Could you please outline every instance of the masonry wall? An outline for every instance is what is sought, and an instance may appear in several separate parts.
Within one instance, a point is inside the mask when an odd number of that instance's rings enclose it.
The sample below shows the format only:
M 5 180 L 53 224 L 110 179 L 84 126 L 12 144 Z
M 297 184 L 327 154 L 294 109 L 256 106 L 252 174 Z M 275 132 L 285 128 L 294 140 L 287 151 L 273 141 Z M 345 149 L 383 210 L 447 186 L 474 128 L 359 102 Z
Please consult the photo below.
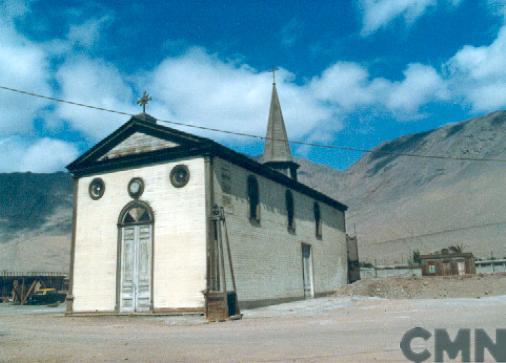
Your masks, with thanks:
M 153 280 L 153 300 L 154 310 L 185 308 L 203 308 L 205 303 L 201 291 L 206 288 L 206 225 L 204 171 L 204 158 L 196 158 L 188 160 L 179 161 L 79 178 L 78 185 L 76 231 L 73 289 L 74 300 L 73 312 L 114 311 L 116 304 L 118 233 L 117 223 L 121 211 L 126 204 L 133 200 L 128 194 L 127 187 L 130 180 L 135 177 L 141 177 L 144 181 L 145 188 L 140 200 L 148 203 L 154 211 Z M 190 171 L 190 180 L 184 188 L 174 188 L 169 179 L 170 170 L 179 163 L 187 165 Z M 94 177 L 101 177 L 105 183 L 105 194 L 98 200 L 91 199 L 88 193 L 88 185 Z
M 252 174 L 246 170 L 219 158 L 214 158 L 213 166 L 214 180 L 214 202 L 224 207 L 229 236 L 232 261 L 236 279 L 239 299 L 241 307 L 304 298 L 302 263 L 302 243 L 311 245 L 312 253 L 314 288 L 315 295 L 330 293 L 347 282 L 347 258 L 344 213 L 319 201 L 322 219 L 322 240 L 316 238 L 313 208 L 314 199 L 293 190 L 295 209 L 295 221 L 296 231 L 292 234 L 287 229 L 288 224 L 285 203 L 285 195 L 286 187 L 256 174 L 259 186 L 261 209 L 260 213 L 261 219 L 259 226 L 249 221 L 249 206 L 247 198 L 247 177 Z M 230 271 L 227 267 L 227 287 L 231 286 Z

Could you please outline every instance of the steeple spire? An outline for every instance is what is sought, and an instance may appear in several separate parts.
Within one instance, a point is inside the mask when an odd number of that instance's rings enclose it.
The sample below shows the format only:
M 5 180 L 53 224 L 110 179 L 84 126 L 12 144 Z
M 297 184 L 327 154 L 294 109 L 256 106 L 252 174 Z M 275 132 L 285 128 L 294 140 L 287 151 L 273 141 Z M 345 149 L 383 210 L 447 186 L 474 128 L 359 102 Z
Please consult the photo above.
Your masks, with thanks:
M 278 96 L 275 82 L 273 84 L 272 93 L 269 114 L 267 131 L 263 157 L 263 162 L 282 161 L 292 161 L 291 153 L 288 142 L 287 133 Z
M 280 103 L 277 91 L 275 79 L 275 68 L 273 68 L 273 80 L 271 100 L 268 121 L 267 131 L 263 157 L 263 163 L 268 166 L 291 176 L 296 180 L 296 172 L 298 165 L 293 161 L 288 141 L 287 133 L 283 117 Z

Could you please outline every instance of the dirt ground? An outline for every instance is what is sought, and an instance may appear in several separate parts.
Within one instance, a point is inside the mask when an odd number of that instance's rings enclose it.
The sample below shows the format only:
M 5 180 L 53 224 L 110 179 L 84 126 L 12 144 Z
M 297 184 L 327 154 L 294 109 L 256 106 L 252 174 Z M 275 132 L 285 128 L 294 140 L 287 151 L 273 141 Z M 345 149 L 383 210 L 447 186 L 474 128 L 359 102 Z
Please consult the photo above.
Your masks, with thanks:
M 346 296 L 376 296 L 390 299 L 433 298 L 486 297 L 484 296 L 506 295 L 506 273 L 499 273 L 495 274 L 483 274 L 462 276 L 442 277 L 381 278 L 360 280 L 350 285 L 345 286 L 337 291 L 337 295 Z
M 244 320 L 219 323 L 207 323 L 200 316 L 170 317 L 63 317 L 64 306 L 54 308 L 0 304 L 0 362 L 118 362 L 123 361 L 142 362 L 178 361 L 183 362 L 215 361 L 236 362 L 365 362 L 406 361 L 399 348 L 400 340 L 406 331 L 418 325 L 433 332 L 435 328 L 447 328 L 453 336 L 458 328 L 483 328 L 494 337 L 496 328 L 506 328 L 506 296 L 467 298 L 392 300 L 373 297 L 336 296 L 284 304 L 244 311 Z M 434 342 L 428 341 L 426 348 L 433 351 Z

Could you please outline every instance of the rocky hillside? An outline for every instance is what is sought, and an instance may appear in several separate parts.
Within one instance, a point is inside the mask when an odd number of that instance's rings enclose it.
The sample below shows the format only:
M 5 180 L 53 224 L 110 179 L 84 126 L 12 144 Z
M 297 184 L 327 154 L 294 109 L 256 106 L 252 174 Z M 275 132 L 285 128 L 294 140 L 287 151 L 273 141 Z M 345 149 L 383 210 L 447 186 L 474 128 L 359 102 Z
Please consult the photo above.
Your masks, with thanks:
M 506 160 L 506 112 L 502 111 L 427 132 L 405 136 L 377 147 L 374 153 L 366 155 L 342 175 L 336 175 L 335 183 L 321 183 L 311 178 L 304 180 L 349 205 L 350 209 L 347 218 L 348 231 L 353 234 L 356 229 L 362 258 L 380 263 L 405 262 L 417 248 L 424 254 L 452 245 L 463 245 L 464 250 L 473 252 L 480 257 L 506 257 L 506 162 L 483 162 L 419 158 L 389 155 L 382 152 L 494 159 Z
M 506 112 L 496 112 L 485 116 L 447 126 L 428 132 L 405 136 L 377 147 L 378 153 L 368 154 L 344 173 L 306 160 L 298 160 L 301 165 L 299 176 L 301 181 L 345 203 L 350 207 L 347 217 L 348 233 L 358 235 L 361 259 L 378 263 L 402 263 L 412 256 L 414 250 L 427 253 L 452 245 L 461 245 L 479 257 L 506 257 L 506 162 L 484 162 L 432 159 L 390 155 L 386 152 L 506 160 Z M 14 173 L 0 175 L 0 270 L 21 271 L 65 271 L 68 267 L 70 244 L 72 179 L 65 173 L 46 174 Z
M 42 174 L 24 173 L 0 174 L 0 271 L 62 272 L 68 269 L 69 260 L 72 207 L 72 182 L 70 176 L 65 173 Z

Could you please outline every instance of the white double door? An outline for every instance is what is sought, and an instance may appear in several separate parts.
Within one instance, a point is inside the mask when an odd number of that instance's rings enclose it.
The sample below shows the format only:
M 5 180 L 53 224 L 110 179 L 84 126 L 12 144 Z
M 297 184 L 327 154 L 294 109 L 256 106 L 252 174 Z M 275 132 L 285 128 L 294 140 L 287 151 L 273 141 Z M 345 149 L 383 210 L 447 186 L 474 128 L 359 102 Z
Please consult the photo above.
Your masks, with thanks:
M 120 297 L 120 312 L 140 312 L 149 311 L 151 307 L 151 283 L 152 239 L 152 227 L 150 223 L 145 225 L 134 225 L 122 227 L 121 262 Z

